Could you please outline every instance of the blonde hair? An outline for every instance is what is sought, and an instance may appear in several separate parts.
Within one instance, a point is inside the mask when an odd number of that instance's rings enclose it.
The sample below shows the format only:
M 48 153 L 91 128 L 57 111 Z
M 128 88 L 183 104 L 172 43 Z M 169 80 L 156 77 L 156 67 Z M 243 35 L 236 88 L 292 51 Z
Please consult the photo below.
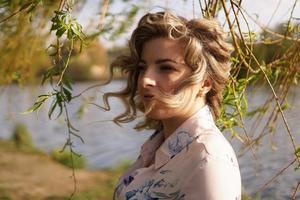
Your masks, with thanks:
M 182 17 L 174 15 L 168 11 L 163 12 L 149 13 L 143 16 L 140 20 L 137 27 L 133 32 L 129 41 L 129 54 L 117 57 L 111 64 L 111 74 L 115 68 L 119 68 L 128 75 L 127 84 L 126 88 L 119 92 L 104 94 L 103 99 L 108 110 L 109 106 L 108 98 L 113 96 L 121 99 L 124 103 L 126 109 L 125 112 L 118 116 L 113 120 L 117 123 L 126 123 L 134 120 L 137 116 L 137 109 L 145 112 L 142 104 L 138 101 L 137 86 L 139 71 L 137 66 L 140 59 L 144 44 L 151 39 L 164 37 L 174 40 L 180 40 L 185 44 L 184 55 L 186 64 L 192 68 L 192 75 L 181 83 L 174 95 L 170 98 L 170 95 L 164 94 L 160 100 L 173 107 L 181 104 L 185 95 L 185 89 L 194 84 L 198 84 L 207 79 L 211 79 L 211 90 L 205 95 L 206 102 L 213 112 L 215 119 L 219 117 L 223 97 L 222 92 L 228 80 L 230 72 L 230 55 L 232 48 L 230 44 L 225 41 L 225 33 L 220 25 L 213 19 L 196 19 L 188 20 Z M 150 119 L 146 117 L 145 121 L 138 124 L 136 128 L 153 128 L 157 129 L 161 125 L 159 121 Z

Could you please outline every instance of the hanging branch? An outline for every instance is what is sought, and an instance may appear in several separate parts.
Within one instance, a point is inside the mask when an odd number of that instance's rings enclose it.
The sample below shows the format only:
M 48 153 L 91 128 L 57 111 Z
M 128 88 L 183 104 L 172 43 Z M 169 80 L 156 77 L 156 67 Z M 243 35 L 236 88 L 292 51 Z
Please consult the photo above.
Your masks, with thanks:
M 254 61 L 257 65 L 259 67 L 259 71 L 262 73 L 266 80 L 271 90 L 275 100 L 280 113 L 284 122 L 289 137 L 295 152 L 296 152 L 297 149 L 294 138 L 292 134 L 289 126 L 280 104 L 279 99 L 266 73 L 257 59 L 253 53 L 252 51 L 249 52 Z M 226 6 L 225 0 L 221 0 L 223 8 L 224 11 L 226 16 L 227 22 L 229 25 L 231 34 L 233 39 L 234 45 L 236 49 L 238 54 L 242 53 L 241 52 L 235 36 L 235 32 L 233 28 L 233 26 L 229 17 L 229 13 Z M 300 166 L 300 159 L 298 158 L 296 158 L 299 164 Z M 247 48 L 247 45 L 244 46 Z M 243 61 L 244 63 L 244 59 L 242 59 Z
M 295 0 L 293 6 L 292 10 L 290 14 L 289 20 L 288 21 L 286 30 L 284 36 L 286 37 L 290 31 L 291 22 L 291 18 L 292 19 L 295 8 L 298 1 L 299 0 Z
M 297 184 L 297 185 L 294 190 L 291 198 L 292 200 L 296 200 L 296 196 L 298 191 L 300 187 L 300 180 Z
M 284 167 L 274 176 L 269 180 L 256 192 L 255 193 L 257 194 L 262 191 L 271 183 L 279 176 L 283 174 L 284 170 L 285 171 L 297 161 L 295 158 L 294 160 Z
M 293 7 L 287 24 L 287 28 L 284 34 L 273 31 L 261 24 L 244 10 L 241 5 L 242 1 L 210 0 L 199 0 L 201 11 L 203 16 L 209 18 L 216 17 L 221 7 L 223 9 L 229 29 L 236 55 L 231 58 L 233 63 L 232 74 L 224 99 L 225 104 L 231 107 L 234 111 L 227 114 L 224 110 L 224 116 L 231 119 L 225 122 L 224 128 L 230 129 L 233 135 L 246 145 L 244 152 L 251 149 L 255 159 L 255 153 L 253 147 L 269 132 L 273 131 L 279 114 L 282 118 L 289 138 L 294 150 L 295 159 L 281 170 L 263 186 L 261 190 L 265 188 L 294 163 L 298 162 L 298 167 L 300 167 L 300 147 L 297 148 L 293 135 L 283 112 L 285 105 L 285 101 L 290 88 L 299 70 L 297 66 L 300 60 L 299 55 L 300 48 L 299 45 L 300 39 L 289 34 L 291 32 L 290 28 L 294 10 L 296 6 L 297 0 L 294 0 Z M 61 0 L 52 20 L 51 31 L 55 32 L 56 38 L 56 43 L 49 46 L 48 49 L 53 51 L 50 55 L 53 59 L 53 65 L 44 75 L 42 83 L 49 82 L 53 89 L 46 94 L 39 95 L 32 107 L 27 110 L 27 112 L 36 112 L 49 100 L 53 100 L 48 112 L 49 120 L 56 114 L 55 119 L 62 115 L 65 119 L 68 134 L 68 138 L 61 151 L 68 147 L 71 153 L 70 157 L 72 165 L 72 175 L 74 182 L 74 189 L 70 198 L 73 197 L 77 189 L 77 182 L 74 167 L 73 155 L 80 156 L 73 149 L 73 136 L 83 142 L 83 138 L 78 133 L 79 131 L 71 124 L 68 108 L 68 104 L 74 99 L 81 96 L 85 92 L 91 89 L 104 85 L 112 80 L 112 75 L 109 80 L 102 83 L 88 87 L 78 94 L 73 96 L 72 80 L 66 74 L 74 48 L 74 42 L 79 41 L 81 50 L 84 43 L 85 37 L 81 26 L 71 14 L 72 6 L 68 0 Z M 263 77 L 271 90 L 271 95 L 262 107 L 257 119 L 249 133 L 246 129 L 244 119 L 247 114 L 248 104 L 245 92 L 249 83 L 258 77 Z M 294 42 L 280 57 L 267 64 L 262 64 L 254 54 L 254 44 L 262 43 L 265 44 L 275 44 L 285 42 L 285 41 Z M 99 34 L 111 29 L 105 24 L 114 24 L 114 19 L 104 24 L 107 15 L 111 16 L 108 10 L 110 0 L 104 0 L 102 6 L 99 24 Z M 272 36 L 268 40 L 264 39 L 255 42 L 255 35 L 250 29 L 247 21 L 246 16 L 257 24 L 264 31 Z M 124 14 L 129 15 L 128 19 L 111 33 L 111 39 L 122 33 L 137 13 L 138 7 L 134 7 L 129 12 Z M 36 0 L 25 4 L 19 9 L 15 11 L 7 17 L 0 20 L 0 24 L 5 22 L 23 11 L 30 10 L 42 0 Z M 255 133 L 251 134 L 254 127 L 257 127 L 265 113 L 265 112 L 271 110 L 271 112 L 261 133 L 253 139 Z M 283 65 L 287 71 L 284 75 L 278 74 L 273 81 L 271 76 L 274 70 L 279 69 Z M 247 26 L 247 33 L 242 33 L 240 16 Z M 234 128 L 237 126 L 241 127 L 244 135 L 239 135 Z M 240 78 L 239 75 L 243 67 L 246 71 L 245 77 Z M 300 186 L 299 182 L 292 195 L 294 199 Z M 102 109 L 106 109 L 92 102 L 88 103 Z M 66 48 L 66 42 L 62 43 L 62 38 L 69 42 L 68 48 Z M 275 92 L 275 88 L 281 88 L 279 92 Z M 269 133 L 271 144 L 273 139 Z M 194 14 L 194 0 L 193 1 L 193 16 Z M 233 12 L 233 19 L 229 18 Z M 286 61 L 288 64 L 281 64 Z M 271 104 L 275 101 L 275 105 Z
M 80 139 L 83 144 L 84 142 L 83 138 L 77 134 L 79 131 L 71 125 L 71 124 L 68 112 L 68 108 L 67 104 L 71 102 L 72 98 L 72 80 L 67 77 L 65 73 L 69 66 L 69 62 L 74 48 L 74 42 L 79 39 L 80 43 L 80 52 L 84 41 L 84 36 L 81 25 L 72 17 L 71 13 L 73 4 L 72 6 L 68 1 L 61 0 L 57 11 L 54 11 L 55 15 L 51 20 L 52 22 L 51 31 L 55 32 L 57 38 L 56 40 L 56 44 L 51 44 L 48 48 L 54 49 L 54 53 L 50 54 L 53 58 L 53 67 L 48 70 L 44 75 L 42 82 L 43 85 L 47 80 L 51 84 L 53 91 L 49 92 L 48 94 L 40 95 L 37 100 L 32 107 L 27 110 L 27 112 L 33 112 L 37 111 L 44 105 L 47 100 L 52 99 L 52 103 L 49 109 L 48 114 L 49 119 L 51 119 L 55 110 L 58 112 L 56 119 L 64 113 L 65 121 L 67 128 L 68 138 L 63 147 L 61 152 L 65 150 L 66 147 L 69 147 L 71 164 L 72 170 L 72 177 L 74 182 L 74 186 L 72 194 L 70 195 L 70 199 L 73 197 L 77 190 L 77 183 L 74 164 L 74 159 L 72 155 L 81 156 L 74 151 L 73 146 L 72 135 Z M 65 58 L 62 51 L 63 45 L 60 40 L 64 35 L 70 43 L 68 53 Z M 56 84 L 54 84 L 54 78 L 58 78 Z
M 42 2 L 42 0 L 36 0 L 29 2 L 23 5 L 19 10 L 15 11 L 11 14 L 3 19 L 0 20 L 0 24 L 5 22 L 7 21 L 16 15 L 29 8 L 29 11 L 34 9 L 36 6 Z

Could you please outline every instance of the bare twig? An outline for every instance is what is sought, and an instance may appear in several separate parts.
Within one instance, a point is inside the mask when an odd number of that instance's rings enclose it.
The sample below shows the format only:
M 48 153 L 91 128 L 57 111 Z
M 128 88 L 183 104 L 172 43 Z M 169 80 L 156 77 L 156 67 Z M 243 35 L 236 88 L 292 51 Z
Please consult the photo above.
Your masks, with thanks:
M 69 65 L 70 58 L 74 47 L 74 42 L 75 41 L 71 40 L 71 44 L 69 50 L 69 51 L 66 62 L 62 71 L 60 75 L 59 82 L 58 80 L 57 85 L 58 87 L 61 83 L 64 77 L 66 71 Z
M 283 0 L 278 1 L 278 2 L 275 9 L 274 10 L 271 17 L 268 22 L 267 24 L 267 28 L 269 26 L 278 9 L 282 1 Z
M 267 186 L 272 182 L 286 170 L 297 161 L 295 158 L 294 160 L 284 167 L 274 176 L 261 187 L 256 193 L 256 194 L 262 192 L 266 187 Z
M 59 7 L 59 11 L 61 11 L 65 5 L 65 1 L 67 0 L 61 0 L 60 3 Z
M 272 34 L 272 35 L 277 37 L 281 39 L 284 39 L 293 41 L 300 42 L 300 39 L 294 38 L 287 36 L 281 34 L 273 31 L 264 25 L 259 22 L 259 21 L 255 19 L 241 6 L 240 6 L 233 1 L 230 1 L 237 6 L 242 10 L 243 10 L 244 13 L 254 22 L 263 30 L 268 33 Z
M 1 20 L 0 19 L 0 24 L 5 22 L 11 18 L 18 14 L 24 10 L 25 10 L 30 7 L 30 6 L 36 2 L 37 1 L 32 1 L 28 3 L 27 3 L 24 5 L 18 10 L 13 12 L 12 14 Z
M 249 52 L 254 61 L 257 65 L 264 76 L 272 92 L 278 108 L 282 117 L 284 123 L 287 130 L 288 135 L 291 141 L 294 151 L 296 151 L 296 146 L 294 138 L 292 134 L 289 126 L 282 109 L 280 104 L 279 99 L 265 71 L 251 50 Z M 227 21 L 229 25 L 231 34 L 233 38 L 234 45 L 236 49 L 238 54 L 242 54 L 242 53 L 235 37 L 235 35 L 233 27 L 231 21 L 229 17 L 229 13 L 226 6 L 225 0 L 221 0 L 222 4 L 226 17 Z M 296 159 L 300 165 L 300 158 L 297 157 Z M 241 56 L 239 57 L 243 59 L 244 61 L 243 56 Z M 247 45 L 244 46 L 248 49 Z M 245 60 L 243 63 L 247 63 Z M 251 69 L 251 68 L 252 67 L 248 68 Z
M 296 200 L 296 196 L 298 189 L 299 191 L 300 185 L 300 180 L 297 184 L 297 185 L 294 190 L 291 198 L 292 200 Z
M 199 0 L 200 9 L 201 9 L 202 16 L 205 16 L 204 8 L 203 8 L 201 0 Z
M 69 146 L 70 153 L 70 157 L 72 169 L 72 175 L 74 183 L 74 186 L 73 191 L 70 196 L 70 200 L 73 197 L 77 190 L 77 181 L 75 171 L 73 155 L 73 151 L 71 139 L 71 130 L 69 117 L 68 110 L 66 104 L 66 102 L 63 102 L 63 104 L 65 111 L 65 118 L 68 130 L 68 139 L 65 145 L 63 146 Z
M 292 11 L 291 11 L 289 19 L 287 25 L 286 31 L 284 36 L 286 37 L 289 31 L 290 23 L 291 23 L 291 19 L 292 19 L 295 8 L 298 1 L 299 0 L 295 0 L 293 6 Z
M 104 26 L 105 16 L 107 12 L 109 4 L 109 0 L 104 0 L 102 6 L 101 10 L 101 14 L 99 26 L 99 29 L 102 30 Z
M 237 40 L 237 37 L 236 39 L 234 28 L 229 17 L 229 13 L 227 9 L 225 0 L 221 0 L 222 5 L 224 10 L 227 22 L 229 26 L 231 35 L 233 40 L 233 44 L 238 55 L 244 65 L 253 73 L 257 73 L 260 71 L 258 70 L 254 70 L 246 61 L 243 55 L 244 53 L 242 52 Z

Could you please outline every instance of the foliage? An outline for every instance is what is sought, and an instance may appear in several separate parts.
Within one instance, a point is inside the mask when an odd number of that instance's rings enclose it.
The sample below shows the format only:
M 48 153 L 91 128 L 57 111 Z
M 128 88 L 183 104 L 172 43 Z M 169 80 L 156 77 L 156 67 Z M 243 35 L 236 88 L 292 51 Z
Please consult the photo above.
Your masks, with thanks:
M 0 21 L 3 23 L 0 23 L 0 53 L 1 57 L 0 68 L 0 72 L 2 75 L 0 78 L 0 84 L 9 84 L 13 82 L 23 84 L 31 79 L 32 74 L 38 74 L 40 70 L 47 67 L 50 63 L 48 56 L 44 52 L 44 43 L 50 35 L 45 29 L 45 20 L 51 20 L 49 19 L 51 9 L 57 4 L 52 1 L 44 1 L 43 4 L 48 7 L 42 7 L 42 0 L 30 1 L 24 1 L 18 0 L 14 1 L 4 0 L 0 0 Z M 30 23 L 34 14 L 40 17 L 34 23 Z
M 51 153 L 51 157 L 56 161 L 68 167 L 72 168 L 72 167 L 76 169 L 82 169 L 86 167 L 86 160 L 82 155 L 78 156 L 73 154 L 71 155 L 70 151 L 63 151 L 63 152 L 59 150 L 53 150 Z
M 253 150 L 253 146 L 258 143 L 265 135 L 274 132 L 276 123 L 281 117 L 286 128 L 287 135 L 294 149 L 294 155 L 299 167 L 300 163 L 299 148 L 294 140 L 293 134 L 283 112 L 289 107 L 286 97 L 291 87 L 298 84 L 300 59 L 299 50 L 300 35 L 299 24 L 293 16 L 296 0 L 290 14 L 289 20 L 272 30 L 263 26 L 242 8 L 242 1 L 226 0 L 204 0 L 199 2 L 203 17 L 211 18 L 216 16 L 222 11 L 227 19 L 225 23 L 229 28 L 235 52 L 232 56 L 232 68 L 230 80 L 224 92 L 224 104 L 218 124 L 223 130 L 227 129 L 231 131 L 233 137 L 237 138 L 246 146 Z M 51 1 L 14 1 L 0 0 L 0 36 L 4 36 L 0 43 L 0 53 L 3 58 L 0 65 L 0 73 L 4 75 L 0 79 L 0 83 L 23 82 L 28 78 L 26 73 L 31 73 L 36 70 L 35 65 L 31 65 L 31 60 L 35 55 L 35 44 L 40 44 L 48 37 L 47 33 L 41 36 L 41 40 L 37 40 L 36 29 L 45 30 L 44 20 L 36 21 L 34 16 L 46 16 L 46 20 L 51 21 L 50 31 L 55 34 L 56 42 L 52 43 L 47 49 L 53 65 L 45 72 L 42 83 L 49 83 L 52 87 L 52 91 L 38 96 L 36 102 L 26 112 L 34 112 L 39 110 L 48 100 L 52 101 L 48 114 L 49 118 L 58 117 L 64 115 L 68 132 L 68 138 L 63 149 L 68 146 L 71 153 L 74 153 L 72 149 L 72 137 L 84 140 L 78 135 L 79 131 L 70 122 L 68 112 L 68 105 L 75 98 L 81 96 L 83 92 L 77 95 L 73 95 L 73 79 L 66 74 L 71 65 L 71 56 L 75 54 L 77 45 L 79 53 L 89 40 L 99 36 L 109 38 L 113 41 L 118 36 L 126 32 L 127 28 L 131 25 L 142 6 L 135 4 L 119 13 L 113 15 L 108 9 L 109 1 L 105 0 L 102 3 L 101 18 L 98 30 L 89 35 L 84 33 L 83 29 L 74 16 L 74 9 L 77 5 L 72 1 L 61 0 L 59 6 Z M 248 99 L 245 95 L 248 86 L 267 85 L 271 94 L 264 104 L 253 110 L 248 110 Z M 262 116 L 268 119 L 262 131 L 249 134 L 244 122 L 246 116 L 256 117 L 256 121 L 253 124 L 252 130 L 261 123 Z M 263 29 L 262 33 L 254 33 L 249 26 L 247 31 L 242 31 L 241 22 L 247 25 L 250 19 Z M 21 16 L 20 11 L 28 13 Z M 18 46 L 24 46 L 24 49 L 19 49 Z M 97 87 L 93 86 L 83 91 Z M 48 3 L 48 7 L 43 5 Z M 15 59 L 16 55 L 20 59 Z M 52 14 L 54 9 L 54 17 Z
M 12 200 L 11 196 L 10 196 L 9 192 L 4 189 L 3 190 L 0 186 L 0 200 Z
M 121 175 L 125 173 L 126 169 L 127 170 L 131 163 L 130 161 L 124 161 L 120 163 L 120 164 L 113 168 L 107 169 L 103 171 L 107 176 L 108 178 L 104 180 L 99 181 L 98 186 L 90 189 L 86 191 L 76 193 L 73 198 L 75 199 L 73 200 L 80 200 L 84 199 L 95 200 L 99 199 L 104 200 L 109 200 L 113 197 L 114 188 L 118 181 Z
M 74 170 L 76 160 L 74 160 L 74 155 L 78 155 L 73 151 L 72 136 L 79 138 L 83 143 L 83 139 L 78 134 L 79 131 L 70 123 L 67 105 L 71 102 L 73 89 L 72 86 L 73 81 L 66 73 L 70 63 L 70 59 L 78 41 L 80 45 L 79 50 L 80 53 L 85 43 L 85 41 L 99 35 L 109 31 L 104 29 L 101 30 L 88 36 L 83 33 L 82 27 L 73 16 L 72 12 L 74 7 L 74 2 L 70 0 L 61 0 L 58 7 L 58 10 L 54 10 L 54 15 L 51 19 L 52 24 L 49 32 L 54 32 L 56 36 L 56 43 L 50 44 L 47 50 L 52 60 L 53 65 L 44 74 L 42 84 L 49 82 L 52 87 L 52 91 L 50 91 L 46 94 L 39 95 L 35 103 L 24 113 L 28 113 L 38 111 L 48 100 L 52 100 L 52 103 L 49 109 L 48 116 L 51 120 L 55 113 L 56 118 L 63 114 L 64 114 L 67 128 L 68 128 L 68 138 L 63 148 L 63 152 L 67 146 L 68 147 L 71 160 L 71 166 Z M 1 7 L 5 8 L 2 10 L 3 16 L 0 15 L 1 26 L 8 27 L 9 21 L 6 19 L 15 19 L 14 16 L 25 10 L 31 13 L 37 8 L 37 1 L 26 2 L 24 6 L 21 1 L 16 4 L 15 7 L 11 8 L 11 1 L 1 1 Z M 7 75 L 4 80 L 0 80 L 0 83 L 10 83 L 15 80 L 19 81 L 20 83 L 26 79 L 23 72 L 29 71 L 30 62 L 24 63 L 29 56 L 26 56 L 22 64 L 18 63 L 13 64 L 20 70 L 13 69 L 8 65 L 11 63 L 8 59 L 16 58 L 10 54 L 5 57 L 8 61 L 4 62 L 4 67 L 0 68 L 5 75 Z M 124 19 L 120 27 L 115 36 L 125 31 L 125 23 L 128 25 L 135 15 L 138 9 L 135 7 L 128 17 L 129 21 Z M 12 36 L 3 31 L 3 35 L 8 35 L 7 38 L 11 38 Z M 75 172 L 73 171 L 74 182 L 76 182 Z M 76 185 L 71 196 L 73 196 L 76 190 Z M 28 30 L 32 30 L 30 23 L 28 26 Z M 105 10 L 103 10 L 102 16 L 105 16 Z M 19 45 L 21 43 L 16 41 L 15 45 Z M 22 30 L 21 26 L 16 26 Z M 4 53 L 10 51 L 4 50 Z M 51 12 L 52 9 L 46 10 Z M 27 48 L 23 50 L 27 52 Z M 10 9 L 14 10 L 13 13 Z
M 244 193 L 243 195 L 242 193 L 242 197 L 241 200 L 261 200 L 261 198 L 257 196 L 256 197 L 252 197 Z M 265 200 L 267 200 L 266 198 Z
M 295 150 L 295 155 L 299 160 L 300 156 L 300 146 L 296 148 L 298 149 Z M 295 167 L 295 170 L 300 170 L 300 165 L 299 163 L 297 167 Z
M 25 125 L 25 124 L 18 123 L 17 125 L 16 123 L 15 129 L 13 133 L 12 138 L 13 141 L 17 147 L 18 148 L 26 147 L 31 148 L 33 147 L 33 144 L 31 135 L 28 130 L 28 129 Z

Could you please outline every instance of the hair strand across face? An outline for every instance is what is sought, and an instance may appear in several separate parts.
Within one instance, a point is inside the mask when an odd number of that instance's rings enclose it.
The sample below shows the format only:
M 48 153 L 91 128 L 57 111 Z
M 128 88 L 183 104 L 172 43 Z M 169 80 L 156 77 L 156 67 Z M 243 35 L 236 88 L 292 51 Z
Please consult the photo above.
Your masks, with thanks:
M 189 21 L 182 17 L 174 15 L 168 11 L 163 12 L 149 13 L 143 16 L 140 20 L 129 41 L 129 55 L 123 55 L 118 57 L 111 65 L 111 69 L 115 68 L 119 68 L 128 75 L 127 83 L 127 87 L 122 91 L 114 93 L 108 93 L 104 95 L 105 103 L 110 96 L 118 97 L 124 102 L 126 109 L 124 113 L 116 117 L 114 121 L 118 123 L 125 123 L 134 120 L 138 109 L 143 112 L 147 112 L 137 97 L 137 83 L 139 74 L 138 63 L 140 61 L 143 47 L 146 42 L 156 38 L 166 38 L 174 40 L 178 40 L 183 43 L 185 62 L 192 70 L 192 75 L 181 83 L 173 97 L 163 95 L 161 100 L 169 105 L 175 106 L 182 103 L 185 98 L 185 90 L 190 86 L 194 84 L 202 84 L 205 79 L 210 79 L 211 83 L 211 88 L 209 92 L 205 94 L 206 102 L 214 113 L 215 119 L 219 117 L 221 108 L 223 95 L 222 94 L 228 80 L 230 72 L 230 55 L 232 51 L 231 45 L 225 41 L 225 33 L 217 21 L 212 19 L 193 19 Z M 137 128 L 160 128 L 161 122 L 146 118 L 144 122 L 138 123 Z

